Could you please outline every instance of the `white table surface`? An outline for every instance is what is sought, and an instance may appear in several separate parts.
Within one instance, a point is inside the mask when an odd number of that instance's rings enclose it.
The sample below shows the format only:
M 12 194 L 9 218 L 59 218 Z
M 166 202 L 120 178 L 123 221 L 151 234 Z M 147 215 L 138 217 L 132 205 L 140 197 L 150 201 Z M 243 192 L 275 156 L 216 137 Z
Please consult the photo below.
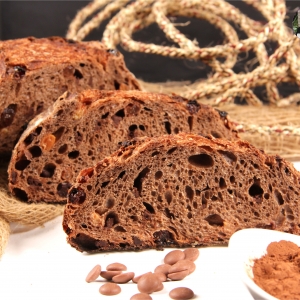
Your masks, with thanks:
M 17 299 L 28 300 L 69 299 L 76 300 L 110 299 L 115 300 L 128 299 L 138 291 L 135 283 L 121 284 L 122 291 L 119 295 L 110 297 L 101 295 L 98 290 L 104 281 L 99 280 L 89 284 L 85 282 L 86 275 L 94 265 L 100 264 L 104 270 L 107 264 L 114 262 L 120 262 L 126 264 L 129 271 L 133 271 L 137 275 L 153 270 L 157 265 L 161 264 L 164 257 L 171 249 L 167 249 L 163 251 L 150 250 L 138 252 L 119 252 L 89 255 L 78 252 L 66 243 L 66 236 L 61 227 L 62 216 L 60 216 L 41 227 L 27 231 L 15 224 L 11 225 L 13 233 L 10 237 L 6 250 L 0 261 L 0 298 L 4 300 L 13 300 Z M 234 255 L 228 247 L 211 247 L 207 248 L 200 248 L 200 256 L 196 262 L 197 270 L 182 281 L 164 283 L 164 290 L 151 294 L 152 300 L 169 299 L 168 294 L 171 289 L 181 286 L 190 287 L 196 293 L 193 299 L 212 300 L 249 300 L 253 299 L 247 288 L 242 282 L 234 266 Z M 300 169 L 300 162 L 295 162 L 296 169 Z

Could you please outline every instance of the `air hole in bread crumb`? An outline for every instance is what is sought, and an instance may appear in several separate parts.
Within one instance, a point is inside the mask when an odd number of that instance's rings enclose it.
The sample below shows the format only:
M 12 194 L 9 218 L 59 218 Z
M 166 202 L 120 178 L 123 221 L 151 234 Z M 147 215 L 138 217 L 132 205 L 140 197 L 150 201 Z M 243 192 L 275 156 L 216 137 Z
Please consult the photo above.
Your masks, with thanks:
M 68 157 L 71 159 L 76 159 L 79 155 L 79 151 L 75 150 L 76 151 L 69 152 Z
M 105 225 L 104 227 L 110 228 L 114 226 L 114 225 L 119 223 L 119 219 L 116 213 L 112 212 L 110 212 L 106 217 L 105 221 Z
M 194 197 L 194 191 L 190 186 L 186 186 L 185 190 L 187 198 L 192 201 Z
M 138 221 L 138 217 L 134 215 L 130 216 L 130 220 L 131 219 L 134 221 Z
M 230 180 L 231 184 L 234 184 L 235 182 L 235 177 L 234 176 L 230 176 Z
M 155 214 L 155 211 L 153 207 L 151 207 L 153 206 L 146 202 L 143 202 L 143 204 L 149 213 L 150 211 L 151 214 Z
M 106 113 L 101 116 L 101 119 L 106 119 L 108 117 L 109 113 L 109 112 Z
M 120 88 L 120 83 L 118 81 L 114 80 L 114 84 L 115 90 L 119 90 Z
M 49 178 L 51 178 L 54 174 L 56 167 L 56 165 L 52 163 L 49 163 L 45 165 L 40 175 L 40 177 Z
M 118 225 L 118 227 L 117 225 L 114 229 L 114 231 L 119 232 L 127 232 L 123 227 Z
M 165 198 L 168 204 L 169 206 L 172 201 L 172 192 L 169 190 L 165 192 Z
M 151 170 L 147 167 L 143 169 L 136 178 L 135 178 L 133 187 L 136 188 L 139 194 L 140 195 L 141 195 L 142 189 L 142 184 L 145 179 L 150 171 Z
M 121 172 L 118 176 L 119 180 L 120 178 L 121 180 L 126 173 L 125 169 L 124 171 Z
M 103 182 L 101 185 L 101 188 L 105 188 L 109 183 L 111 181 L 105 181 L 107 182 Z
M 71 238 L 71 239 L 73 243 L 78 245 L 79 249 L 83 251 L 92 251 L 98 249 L 97 245 L 96 247 L 97 240 L 90 237 L 82 233 L 80 233 L 76 235 L 76 238 Z
M 192 213 L 190 211 L 187 215 L 187 216 L 190 220 L 192 217 Z
M 260 186 L 259 181 L 255 181 L 251 186 L 249 189 L 249 195 L 254 198 L 255 198 L 256 203 L 260 204 L 261 202 L 262 204 L 262 196 L 264 192 L 262 188 Z
M 139 129 L 143 131 L 145 131 L 145 129 L 144 125 L 139 125 Z
M 117 111 L 115 115 L 119 117 L 124 118 L 125 116 L 125 114 L 124 109 L 120 109 L 122 110 Z
M 63 134 L 65 130 L 65 127 L 60 127 L 60 128 L 56 130 L 53 134 L 55 136 L 56 140 L 56 142 L 60 139 Z
M 171 134 L 171 123 L 167 121 L 165 123 L 164 121 L 165 128 L 167 133 L 170 134 Z
M 115 202 L 113 198 L 108 198 L 110 199 L 107 199 L 105 204 L 106 208 L 112 208 L 114 206 Z
M 225 189 L 227 187 L 225 179 L 221 177 L 219 181 L 219 186 L 221 189 Z
M 58 149 L 58 153 L 61 154 L 65 153 L 67 151 L 68 147 L 68 146 L 69 145 L 65 144 L 63 145 Z
M 284 204 L 284 200 L 280 192 L 276 189 L 274 192 L 274 195 L 275 199 L 279 205 L 283 205 Z
M 220 215 L 216 214 L 212 214 L 205 218 L 205 220 L 210 224 L 208 225 L 215 226 L 222 226 L 224 225 L 224 221 Z
M 83 77 L 82 73 L 77 69 L 75 69 L 73 76 L 77 79 L 82 79 Z
M 170 212 L 171 211 L 167 208 L 165 208 L 164 211 L 164 213 L 166 216 L 167 217 L 170 219 L 175 219 L 174 214 Z
M 220 133 L 215 131 L 211 131 L 211 135 L 215 138 L 222 138 L 222 135 Z
M 154 151 L 151 156 L 153 157 L 161 153 L 157 151 Z
M 28 200 L 28 196 L 27 193 L 23 190 L 18 188 L 14 188 L 13 190 L 13 194 L 14 193 L 16 197 L 25 202 L 29 201 Z
M 213 158 L 209 155 L 204 153 L 201 154 L 193 155 L 188 158 L 188 162 L 192 165 L 196 167 L 207 168 L 209 168 L 213 166 L 214 164 Z
M 168 156 L 169 155 L 170 155 L 176 151 L 177 149 L 177 147 L 174 147 L 170 149 L 167 151 Z
M 158 170 L 155 174 L 155 179 L 158 180 L 161 178 L 162 178 L 163 174 L 163 172 L 159 170 L 159 172 Z
M 232 164 L 236 162 L 237 160 L 237 159 L 236 155 L 231 152 L 227 151 L 219 150 L 218 151 L 223 157 L 227 163 Z M 241 159 L 241 163 L 242 165 L 242 161 Z
M 41 156 L 42 152 L 41 148 L 38 146 L 32 146 L 32 147 L 27 150 L 31 153 L 31 154 L 33 158 Z
M 188 119 L 188 123 L 190 131 L 194 130 L 193 129 L 193 116 L 189 116 Z
M 22 171 L 32 162 L 28 160 L 27 160 L 25 156 L 26 155 L 23 155 L 20 160 L 18 160 L 15 164 L 15 168 L 20 171 Z

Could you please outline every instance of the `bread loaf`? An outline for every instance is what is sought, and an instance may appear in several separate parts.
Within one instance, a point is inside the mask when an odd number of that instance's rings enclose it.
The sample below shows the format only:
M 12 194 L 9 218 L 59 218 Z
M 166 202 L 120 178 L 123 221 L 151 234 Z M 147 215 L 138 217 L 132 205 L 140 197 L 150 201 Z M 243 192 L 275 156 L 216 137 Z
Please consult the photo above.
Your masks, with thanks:
M 122 55 L 115 50 L 108 50 L 99 42 L 94 41 L 88 42 L 77 42 L 69 41 L 59 37 L 55 37 L 38 39 L 31 37 L 22 39 L 1 41 L 0 45 L 0 155 L 10 155 L 16 141 L 30 119 L 49 107 L 64 91 L 81 91 L 87 88 L 93 88 L 109 90 L 118 90 L 139 89 L 139 85 L 136 79 L 127 69 L 124 63 Z
M 299 197 L 300 193 L 299 174 L 294 168 L 292 164 L 277 156 L 270 156 L 241 140 L 231 141 L 213 138 L 209 139 L 191 134 L 179 134 L 144 139 L 128 144 L 93 167 L 82 170 L 77 177 L 76 184 L 71 187 L 68 194 L 68 201 L 64 212 L 63 227 L 67 235 L 68 242 L 79 251 L 94 252 L 112 250 L 133 250 L 151 248 L 226 245 L 233 232 L 245 228 L 266 228 L 298 234 L 300 230 Z
M 67 191 L 82 168 L 91 166 L 118 149 L 122 142 L 138 136 L 155 136 L 168 133 L 189 132 L 206 135 L 210 134 L 231 139 L 237 139 L 237 134 L 232 128 L 232 124 L 228 121 L 224 112 L 220 112 L 208 106 L 204 105 L 178 97 L 171 97 L 161 94 L 148 93 L 139 91 L 110 91 L 88 90 L 78 94 L 71 94 L 67 92 L 48 110 L 33 119 L 15 147 L 8 170 L 10 190 L 18 197 L 25 201 L 34 202 L 42 201 L 56 203 L 62 203 L 66 202 Z

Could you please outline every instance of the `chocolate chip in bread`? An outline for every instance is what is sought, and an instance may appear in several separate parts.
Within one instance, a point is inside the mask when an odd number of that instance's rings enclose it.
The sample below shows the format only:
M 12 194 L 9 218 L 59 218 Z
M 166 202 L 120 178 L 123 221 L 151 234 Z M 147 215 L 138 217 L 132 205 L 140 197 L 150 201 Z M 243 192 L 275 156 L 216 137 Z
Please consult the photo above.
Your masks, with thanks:
M 230 139 L 237 139 L 237 135 L 230 121 L 223 115 L 211 107 L 176 97 L 170 97 L 166 95 L 136 91 L 109 91 L 87 90 L 78 94 L 71 94 L 67 92 L 55 102 L 52 108 L 33 119 L 15 147 L 8 170 L 9 176 L 9 187 L 15 195 L 25 201 L 34 202 L 42 201 L 56 203 L 65 203 L 68 190 L 81 169 L 91 166 L 118 149 L 123 142 L 139 136 L 157 136 L 163 134 L 172 134 L 180 132 L 190 132 L 205 135 L 213 135 Z
M 27 124 L 34 116 L 47 109 L 64 91 L 78 92 L 88 88 L 94 88 L 106 90 L 117 90 L 140 89 L 137 81 L 126 67 L 122 55 L 116 51 L 109 51 L 99 42 L 94 41 L 86 42 L 72 42 L 59 37 L 54 37 L 37 39 L 30 37 L 21 39 L 0 41 L 0 152 L 1 156 L 5 155 L 9 156 L 21 132 L 26 128 Z
M 292 164 L 277 156 L 268 155 L 252 146 L 247 142 L 239 140 L 231 141 L 181 133 L 182 134 L 139 139 L 130 145 L 122 147 L 115 153 L 101 161 L 94 167 L 83 170 L 78 175 L 76 184 L 71 187 L 68 194 L 68 201 L 64 213 L 63 227 L 67 235 L 68 242 L 79 251 L 93 252 L 118 250 L 134 250 L 152 248 L 202 246 L 226 245 L 234 232 L 246 228 L 268 228 L 295 234 L 299 234 L 300 214 L 299 199 L 300 189 L 299 174 Z

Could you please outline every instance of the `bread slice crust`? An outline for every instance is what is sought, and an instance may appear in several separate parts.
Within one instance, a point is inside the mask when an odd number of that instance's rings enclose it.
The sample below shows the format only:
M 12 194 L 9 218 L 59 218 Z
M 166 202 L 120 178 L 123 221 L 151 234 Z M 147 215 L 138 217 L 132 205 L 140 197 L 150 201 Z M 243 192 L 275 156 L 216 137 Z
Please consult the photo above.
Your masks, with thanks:
M 136 137 L 145 136 L 155 136 L 168 133 L 189 132 L 207 135 L 213 134 L 230 139 L 237 139 L 238 137 L 232 125 L 223 112 L 219 112 L 211 107 L 204 105 L 175 96 L 171 97 L 166 95 L 136 91 L 110 91 L 86 90 L 81 93 L 73 94 L 66 92 L 49 110 L 44 112 L 31 121 L 14 149 L 8 170 L 10 191 L 23 200 L 31 202 L 66 203 L 67 190 L 74 182 L 81 168 L 92 166 L 119 148 L 122 143 Z
M 147 138 L 128 144 L 100 162 L 94 167 L 82 170 L 78 176 L 76 184 L 71 187 L 68 194 L 68 202 L 64 212 L 63 227 L 67 235 L 68 242 L 79 251 L 94 252 L 121 250 L 135 250 L 153 248 L 226 245 L 234 232 L 244 228 L 265 228 L 299 234 L 299 195 L 300 191 L 299 174 L 292 164 L 277 156 L 267 155 L 243 140 L 229 141 L 212 138 L 208 139 L 200 136 L 183 134 Z
M 113 90 L 117 89 L 124 90 L 140 89 L 139 83 L 126 67 L 122 56 L 117 50 L 108 50 L 99 42 L 94 41 L 86 42 L 73 42 L 60 37 L 38 38 L 29 37 L 20 39 L 0 41 L 0 155 L 9 156 L 18 138 L 31 119 L 36 115 L 47 109 L 64 91 L 79 92 L 88 88 L 94 88 L 108 90 Z

